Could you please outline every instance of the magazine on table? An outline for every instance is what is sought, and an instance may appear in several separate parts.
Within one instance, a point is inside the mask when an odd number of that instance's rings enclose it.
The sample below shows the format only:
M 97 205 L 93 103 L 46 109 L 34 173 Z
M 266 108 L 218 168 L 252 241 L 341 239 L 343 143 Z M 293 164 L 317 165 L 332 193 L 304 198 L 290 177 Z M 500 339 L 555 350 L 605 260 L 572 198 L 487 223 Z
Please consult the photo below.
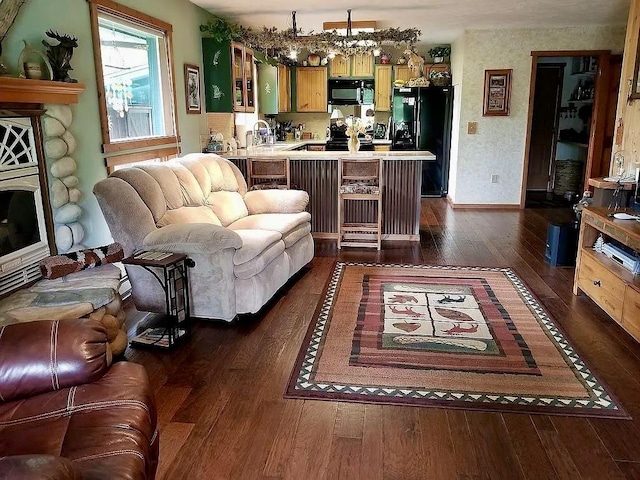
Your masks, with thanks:
M 133 342 L 150 345 L 154 345 L 164 347 L 170 347 L 169 340 L 170 329 L 163 327 L 158 327 L 154 328 L 148 328 L 141 333 L 134 337 Z M 175 334 L 174 342 L 179 338 L 186 334 L 186 329 L 176 329 Z

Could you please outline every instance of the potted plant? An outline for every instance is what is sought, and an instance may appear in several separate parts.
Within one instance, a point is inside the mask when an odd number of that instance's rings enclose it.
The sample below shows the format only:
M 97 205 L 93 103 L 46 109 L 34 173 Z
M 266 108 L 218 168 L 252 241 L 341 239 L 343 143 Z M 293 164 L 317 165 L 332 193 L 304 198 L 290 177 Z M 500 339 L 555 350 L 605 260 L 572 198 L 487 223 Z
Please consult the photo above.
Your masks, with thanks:
M 433 59 L 434 63 L 440 63 L 444 62 L 445 58 L 450 56 L 451 52 L 451 47 L 447 46 L 438 46 L 431 48 L 428 52 L 431 58 Z

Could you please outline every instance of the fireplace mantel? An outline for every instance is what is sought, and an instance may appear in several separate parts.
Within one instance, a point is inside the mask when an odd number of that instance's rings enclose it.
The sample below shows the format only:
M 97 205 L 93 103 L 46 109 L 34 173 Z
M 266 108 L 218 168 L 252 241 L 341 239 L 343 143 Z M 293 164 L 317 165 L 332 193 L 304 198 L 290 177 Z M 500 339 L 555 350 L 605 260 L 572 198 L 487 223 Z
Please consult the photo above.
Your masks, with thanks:
M 84 91 L 85 85 L 81 83 L 69 83 L 44 80 L 36 80 L 20 78 L 4 77 L 0 77 L 0 103 L 34 103 L 41 104 L 45 103 L 56 104 L 74 104 L 78 102 L 79 94 Z

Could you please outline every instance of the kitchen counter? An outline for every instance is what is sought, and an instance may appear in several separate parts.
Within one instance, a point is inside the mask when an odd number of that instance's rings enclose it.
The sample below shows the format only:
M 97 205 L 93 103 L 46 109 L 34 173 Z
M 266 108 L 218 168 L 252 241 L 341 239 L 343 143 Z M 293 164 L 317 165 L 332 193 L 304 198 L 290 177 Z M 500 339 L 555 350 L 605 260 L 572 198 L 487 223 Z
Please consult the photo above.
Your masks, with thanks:
M 383 159 L 383 240 L 400 240 L 419 241 L 419 229 L 422 169 L 422 161 L 435 161 L 435 156 L 429 151 L 364 151 L 351 156 L 348 152 L 334 151 L 299 151 L 293 149 L 325 143 L 321 140 L 306 140 L 297 142 L 279 142 L 274 145 L 262 145 L 222 155 L 237 166 L 246 178 L 248 157 L 287 156 L 290 160 L 290 182 L 293 188 L 301 189 L 309 193 L 310 199 L 308 210 L 311 214 L 312 232 L 315 238 L 337 238 L 338 172 L 338 159 L 342 157 L 357 158 L 379 157 Z M 360 205 L 347 207 L 346 215 L 349 221 L 363 221 L 373 213 L 372 205 L 367 202 L 348 202 Z
M 248 149 L 239 148 L 234 152 L 229 152 L 221 153 L 222 156 L 229 159 L 243 159 L 249 156 L 282 156 L 283 152 L 291 159 L 316 159 L 320 158 L 333 159 L 350 155 L 347 151 L 342 152 L 338 151 L 314 151 L 298 150 L 306 148 L 307 145 L 325 145 L 327 140 L 302 140 L 300 141 L 278 142 L 272 145 L 265 144 L 248 148 Z M 386 159 L 393 160 L 414 160 L 417 158 L 421 160 L 435 160 L 435 156 L 427 151 L 378 151 L 370 152 L 360 152 L 356 155 L 363 157 L 379 156 Z M 373 145 L 391 145 L 391 140 L 377 139 L 372 141 Z

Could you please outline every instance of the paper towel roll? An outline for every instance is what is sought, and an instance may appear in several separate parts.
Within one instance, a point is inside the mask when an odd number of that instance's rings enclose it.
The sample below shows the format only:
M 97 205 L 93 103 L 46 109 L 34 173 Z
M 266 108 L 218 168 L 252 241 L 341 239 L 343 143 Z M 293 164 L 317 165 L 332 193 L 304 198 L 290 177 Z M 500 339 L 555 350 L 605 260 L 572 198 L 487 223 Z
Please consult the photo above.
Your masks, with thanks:
M 246 127 L 245 125 L 237 124 L 236 127 L 236 134 L 239 148 L 246 148 Z

